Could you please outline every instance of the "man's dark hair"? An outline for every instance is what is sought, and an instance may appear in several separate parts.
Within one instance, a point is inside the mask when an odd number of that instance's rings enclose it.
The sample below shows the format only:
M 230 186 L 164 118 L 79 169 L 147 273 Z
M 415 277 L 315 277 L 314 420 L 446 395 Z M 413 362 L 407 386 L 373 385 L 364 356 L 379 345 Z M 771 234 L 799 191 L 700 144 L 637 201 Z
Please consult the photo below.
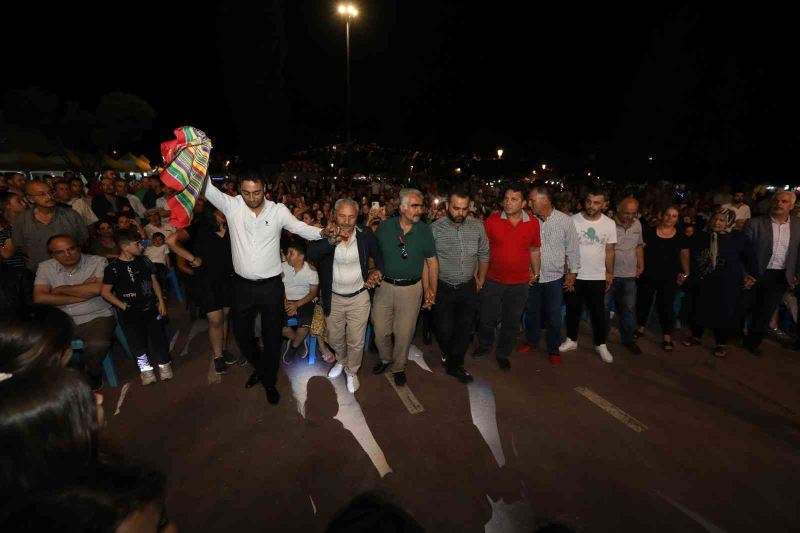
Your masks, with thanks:
M 409 533 L 423 532 L 424 530 L 415 520 L 412 516 L 400 507 L 375 493 L 366 493 L 356 497 L 345 507 L 336 514 L 326 529 L 326 533 L 333 533 L 359 531 L 387 531 Z
M 58 239 L 67 239 L 71 241 L 76 244 L 77 244 L 75 240 L 71 235 L 65 234 L 58 234 L 51 236 L 46 242 L 46 249 L 49 251 L 50 246 L 52 242 Z
M 158 237 L 165 240 L 166 238 L 164 234 L 160 232 L 155 232 L 154 234 L 153 232 L 152 238 L 153 240 Z
M 77 181 L 78 182 L 83 186 L 84 184 L 83 180 L 81 178 L 77 177 L 73 177 L 69 179 L 69 182 L 70 184 Z
M 266 187 L 265 180 L 260 176 L 245 176 L 247 177 L 242 177 L 240 180 L 240 184 L 246 181 L 254 182 L 259 183 L 263 186 L 261 187 Z
M 307 246 L 305 242 L 299 239 L 296 239 L 289 243 L 288 248 L 293 249 L 301 255 L 305 256 L 307 251 Z
M 596 196 L 603 196 L 605 201 L 609 199 L 607 194 L 603 188 L 594 186 L 596 187 L 590 187 L 586 194 L 587 199 L 589 195 Z
M 514 192 L 519 192 L 524 200 L 525 198 L 525 193 L 524 186 L 519 183 L 515 182 L 511 182 L 505 186 L 501 199 L 505 197 L 505 196 L 509 191 Z
M 451 191 L 449 196 L 448 197 L 448 204 L 451 200 L 452 202 L 453 197 L 470 199 L 470 197 L 468 192 L 462 189 L 456 189 Z
M 118 229 L 115 233 L 114 238 L 118 245 L 122 246 L 122 245 L 133 242 L 139 242 L 141 238 L 140 234 L 136 231 L 132 230 Z

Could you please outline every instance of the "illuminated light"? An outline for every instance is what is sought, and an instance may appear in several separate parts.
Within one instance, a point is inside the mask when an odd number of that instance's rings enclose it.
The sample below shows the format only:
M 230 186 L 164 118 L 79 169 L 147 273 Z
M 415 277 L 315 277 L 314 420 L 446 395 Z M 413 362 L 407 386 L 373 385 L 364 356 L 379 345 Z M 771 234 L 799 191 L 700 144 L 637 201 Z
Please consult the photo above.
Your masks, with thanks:
M 437 197 L 434 201 L 434 202 L 437 206 L 439 204 L 439 200 Z
M 502 148 L 498 148 L 497 152 L 498 158 L 502 158 L 504 151 Z
M 338 7 L 338 13 L 340 14 L 344 14 L 347 12 L 347 8 L 345 5 L 341 5 L 341 3 Z
M 591 172 L 588 172 L 587 174 L 590 178 L 591 176 Z
M 331 163 L 330 167 L 331 166 L 332 169 L 334 167 L 334 163 Z
M 542 164 L 541 166 L 542 170 L 546 170 L 547 169 L 547 165 L 546 164 Z
M 537 174 L 536 170 L 534 170 L 533 173 L 535 176 Z
M 789 185 L 785 185 L 784 187 L 785 188 L 783 189 L 788 191 L 790 188 L 790 186 Z
M 653 157 L 651 156 L 647 159 L 649 159 L 649 161 L 653 161 Z
M 457 173 L 461 173 L 461 171 L 462 171 L 460 167 L 459 167 L 455 169 L 456 174 Z

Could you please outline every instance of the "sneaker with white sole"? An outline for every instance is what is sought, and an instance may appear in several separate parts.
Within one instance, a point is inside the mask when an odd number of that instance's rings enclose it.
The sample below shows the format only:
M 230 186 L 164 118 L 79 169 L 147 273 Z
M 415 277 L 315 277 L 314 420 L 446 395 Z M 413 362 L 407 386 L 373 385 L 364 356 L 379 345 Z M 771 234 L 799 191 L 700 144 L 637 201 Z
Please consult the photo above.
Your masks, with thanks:
M 603 345 L 595 346 L 595 350 L 604 362 L 609 363 L 613 363 L 613 358 L 605 344 L 601 344 Z
M 360 385 L 359 381 L 356 375 L 346 374 L 347 390 L 353 394 L 359 389 Z
M 159 365 L 159 374 L 161 381 L 167 381 L 173 379 L 173 374 L 171 366 L 171 362 L 170 362 L 163 365 Z
M 154 370 L 150 369 L 151 370 L 145 370 L 140 373 L 141 380 L 143 385 L 149 385 L 155 383 L 157 380 Z
M 562 353 L 575 350 L 578 348 L 577 342 L 567 337 L 565 341 L 559 346 L 559 352 Z
M 343 367 L 341 364 L 337 363 L 329 370 L 328 376 L 330 379 L 334 379 L 339 377 L 342 373 L 343 371 Z

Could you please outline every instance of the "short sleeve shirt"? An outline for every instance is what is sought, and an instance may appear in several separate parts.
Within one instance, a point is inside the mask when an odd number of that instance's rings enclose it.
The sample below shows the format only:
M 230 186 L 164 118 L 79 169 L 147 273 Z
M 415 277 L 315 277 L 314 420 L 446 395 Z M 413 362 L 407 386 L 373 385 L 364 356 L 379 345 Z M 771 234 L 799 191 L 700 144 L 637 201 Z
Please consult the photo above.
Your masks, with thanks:
M 626 230 L 622 225 L 616 224 L 617 236 L 617 242 L 615 246 L 614 271 L 614 276 L 618 278 L 632 278 L 636 277 L 636 251 L 637 247 L 644 244 L 642 229 L 641 224 L 638 220 L 634 220 L 630 227 Z
M 305 297 L 309 294 L 311 285 L 319 286 L 319 282 L 318 273 L 309 266 L 306 262 L 298 272 L 287 262 L 282 262 L 282 275 L 285 291 L 286 299 L 290 301 L 296 301 Z
M 429 224 L 422 222 L 415 223 L 409 233 L 404 234 L 400 224 L 400 217 L 385 220 L 378 228 L 376 237 L 384 259 L 384 276 L 395 279 L 418 279 L 422 275 L 425 259 L 436 256 L 435 242 Z M 403 258 L 403 249 L 407 257 Z
M 154 265 L 149 259 L 143 256 L 138 256 L 129 262 L 119 259 L 113 259 L 105 269 L 103 279 L 103 285 L 111 285 L 115 296 L 126 303 L 130 309 L 141 311 L 148 311 L 156 308 L 157 303 L 152 281 L 152 277 L 156 272 Z
M 582 280 L 606 280 L 605 256 L 606 244 L 617 244 L 617 234 L 616 223 L 605 215 L 601 215 L 599 219 L 594 221 L 587 220 L 581 211 L 572 217 L 578 234 L 581 266 L 577 279 Z
M 40 263 L 37 269 L 34 285 L 43 285 L 51 288 L 67 285 L 78 285 L 83 284 L 91 278 L 102 278 L 107 264 L 107 260 L 99 256 L 83 254 L 77 266 L 70 272 L 54 259 L 50 259 Z M 111 305 L 100 296 L 96 296 L 85 301 L 72 304 L 56 306 L 70 316 L 76 325 L 80 325 L 101 317 L 112 317 Z

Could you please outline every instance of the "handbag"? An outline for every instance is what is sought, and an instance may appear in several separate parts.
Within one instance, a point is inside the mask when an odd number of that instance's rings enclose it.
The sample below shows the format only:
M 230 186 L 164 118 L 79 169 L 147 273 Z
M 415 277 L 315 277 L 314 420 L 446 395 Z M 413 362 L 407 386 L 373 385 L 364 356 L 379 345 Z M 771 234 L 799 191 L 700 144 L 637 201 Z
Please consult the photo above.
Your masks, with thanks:
M 317 302 L 314 306 L 313 315 L 310 330 L 311 335 L 321 338 L 324 336 L 326 329 L 324 310 L 321 303 Z

